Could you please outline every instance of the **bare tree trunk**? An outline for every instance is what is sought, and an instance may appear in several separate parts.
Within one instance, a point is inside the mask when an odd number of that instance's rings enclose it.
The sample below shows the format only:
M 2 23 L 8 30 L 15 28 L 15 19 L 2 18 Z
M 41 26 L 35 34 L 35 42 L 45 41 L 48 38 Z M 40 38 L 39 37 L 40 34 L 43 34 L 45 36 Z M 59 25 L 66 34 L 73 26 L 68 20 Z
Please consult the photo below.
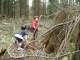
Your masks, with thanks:
M 4 4 L 4 0 L 1 0 L 1 14 L 3 17 L 4 13 L 4 6 L 3 8 Z
M 19 1 L 17 1 L 15 5 L 15 17 L 18 17 L 16 18 L 20 17 L 20 12 Z
M 42 14 L 41 11 L 42 7 L 41 4 L 41 0 L 33 0 L 33 4 L 32 8 L 33 12 L 33 16 L 40 16 Z
M 26 7 L 26 13 L 25 11 L 26 14 L 25 15 L 28 20 L 29 16 L 29 0 L 27 0 Z

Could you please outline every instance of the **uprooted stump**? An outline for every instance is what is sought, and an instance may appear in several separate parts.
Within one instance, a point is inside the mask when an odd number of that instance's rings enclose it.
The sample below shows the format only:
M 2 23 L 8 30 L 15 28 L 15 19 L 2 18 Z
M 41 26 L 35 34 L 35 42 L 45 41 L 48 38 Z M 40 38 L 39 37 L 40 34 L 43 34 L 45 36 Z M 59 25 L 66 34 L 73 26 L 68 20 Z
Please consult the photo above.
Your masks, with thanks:
M 45 52 L 50 54 L 51 53 L 55 53 L 56 54 L 60 46 L 66 35 L 70 24 L 72 22 L 64 22 L 66 23 L 62 23 L 58 25 L 56 25 L 49 30 L 48 32 L 43 35 L 44 39 L 42 41 L 44 48 L 44 50 Z

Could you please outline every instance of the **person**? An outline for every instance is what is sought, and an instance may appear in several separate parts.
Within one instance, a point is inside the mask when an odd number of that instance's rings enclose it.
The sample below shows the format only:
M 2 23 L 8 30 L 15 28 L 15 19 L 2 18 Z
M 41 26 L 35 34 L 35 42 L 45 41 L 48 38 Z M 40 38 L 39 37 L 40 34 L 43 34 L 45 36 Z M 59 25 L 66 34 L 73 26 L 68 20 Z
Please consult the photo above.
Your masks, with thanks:
M 21 31 L 16 33 L 15 35 L 17 47 L 18 49 L 16 50 L 20 50 L 24 48 L 21 47 L 23 43 L 27 40 L 28 34 L 28 32 L 26 30 L 26 25 L 22 25 L 24 26 L 21 26 Z
M 38 29 L 39 21 L 37 20 L 39 20 L 37 16 L 35 16 L 32 20 L 32 25 L 31 26 L 33 34 L 33 38 L 31 39 L 35 40 L 37 36 L 36 33 L 37 35 Z

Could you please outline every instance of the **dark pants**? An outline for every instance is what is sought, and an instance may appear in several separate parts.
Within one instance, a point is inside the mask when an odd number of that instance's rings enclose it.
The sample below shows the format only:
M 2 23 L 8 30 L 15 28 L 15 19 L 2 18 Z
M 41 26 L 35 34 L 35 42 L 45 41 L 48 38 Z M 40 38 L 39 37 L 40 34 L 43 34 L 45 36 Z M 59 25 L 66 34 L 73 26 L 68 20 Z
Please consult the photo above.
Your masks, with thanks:
M 21 39 L 17 37 L 15 37 L 16 39 L 19 43 L 22 42 L 22 39 Z
M 17 37 L 15 37 L 16 39 L 15 43 L 17 48 L 19 47 L 24 48 L 22 47 L 23 41 L 23 40 Z M 22 45 L 19 45 L 20 44 Z
M 32 28 L 33 34 L 33 39 L 34 41 L 37 37 L 38 29 Z

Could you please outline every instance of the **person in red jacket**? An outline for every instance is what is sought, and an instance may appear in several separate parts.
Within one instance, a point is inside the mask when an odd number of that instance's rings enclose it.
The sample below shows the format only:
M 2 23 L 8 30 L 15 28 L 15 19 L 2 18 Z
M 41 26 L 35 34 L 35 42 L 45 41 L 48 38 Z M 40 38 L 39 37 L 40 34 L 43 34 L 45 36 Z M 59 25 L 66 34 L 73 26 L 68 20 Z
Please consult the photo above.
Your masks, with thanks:
M 38 28 L 39 22 L 39 18 L 37 16 L 33 18 L 32 21 L 32 25 L 31 25 L 33 33 L 33 39 L 34 41 L 37 36 Z

